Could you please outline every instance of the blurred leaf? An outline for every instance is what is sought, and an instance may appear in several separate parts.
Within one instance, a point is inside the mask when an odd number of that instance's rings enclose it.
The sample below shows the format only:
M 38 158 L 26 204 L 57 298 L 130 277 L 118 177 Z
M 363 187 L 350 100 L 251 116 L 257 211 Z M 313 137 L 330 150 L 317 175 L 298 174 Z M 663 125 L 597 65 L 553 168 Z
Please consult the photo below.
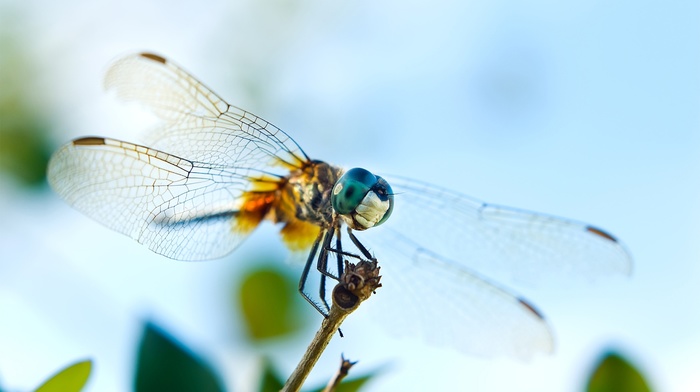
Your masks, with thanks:
M 45 117 L 46 107 L 38 102 L 35 80 L 37 71 L 28 54 L 24 52 L 25 45 L 20 41 L 21 33 L 14 30 L 13 20 L 6 15 L 2 19 L 4 23 L 0 23 L 0 91 L 0 170 L 6 172 L 25 185 L 39 185 L 44 183 L 45 171 L 51 151 L 48 135 L 48 127 Z
M 296 282 L 274 269 L 265 267 L 253 271 L 246 276 L 240 288 L 240 294 L 237 296 L 249 336 L 255 340 L 261 340 L 281 336 L 298 330 L 301 325 L 301 317 L 296 296 Z
M 187 392 L 192 391 L 207 392 L 211 391 L 218 392 L 224 391 L 221 382 L 209 366 L 173 338 L 151 323 L 146 323 L 138 354 L 137 365 L 134 386 L 136 392 L 164 391 L 175 392 L 180 391 Z
M 376 375 L 374 374 L 369 374 L 364 376 L 355 378 L 346 379 L 341 382 L 341 384 L 336 387 L 335 392 L 355 392 L 360 391 L 362 386 L 368 381 Z M 322 392 L 326 386 L 323 386 L 312 390 L 311 392 Z
M 603 357 L 589 379 L 586 390 L 589 392 L 617 392 L 621 391 L 630 392 L 650 392 L 650 388 L 639 371 L 634 368 L 628 361 L 619 354 L 614 352 L 608 352 Z
M 336 388 L 336 392 L 355 392 L 360 390 L 362 386 L 374 376 L 372 375 L 367 375 L 362 377 L 345 380 Z
M 5 171 L 25 185 L 36 185 L 43 184 L 46 167 L 51 153 L 44 136 L 46 129 L 40 128 L 39 124 L 31 123 L 34 121 L 26 121 L 26 117 L 22 118 L 23 114 L 19 113 L 13 119 L 4 112 L 5 108 L 0 107 L 0 170 Z
M 35 392 L 77 392 L 82 390 L 86 383 L 91 372 L 92 364 L 92 360 L 87 360 L 75 363 L 63 369 L 44 382 Z
M 277 392 L 281 390 L 284 385 L 285 380 L 281 379 L 275 370 L 274 370 L 270 361 L 266 359 L 260 387 L 260 392 Z

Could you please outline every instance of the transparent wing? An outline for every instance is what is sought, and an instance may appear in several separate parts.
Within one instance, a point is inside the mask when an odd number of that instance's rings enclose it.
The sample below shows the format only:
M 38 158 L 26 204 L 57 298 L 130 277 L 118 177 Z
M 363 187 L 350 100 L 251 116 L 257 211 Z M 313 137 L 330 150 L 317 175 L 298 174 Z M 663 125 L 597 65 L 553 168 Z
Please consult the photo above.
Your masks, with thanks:
M 547 324 L 534 308 L 518 296 L 491 282 L 522 284 L 528 285 L 567 276 L 585 280 L 612 274 L 629 274 L 631 270 L 631 257 L 625 248 L 611 235 L 588 224 L 502 206 L 492 205 L 455 192 L 401 177 L 385 176 L 395 193 L 395 207 L 392 216 L 381 227 L 356 234 L 378 259 L 382 267 L 383 285 L 372 305 L 381 309 L 376 316 L 392 325 L 392 331 L 412 330 L 430 341 L 455 347 L 465 352 L 486 356 L 508 356 L 526 359 L 536 352 L 550 352 L 553 346 L 551 334 Z
M 242 202 L 241 196 L 252 187 L 251 180 L 255 182 L 257 191 L 266 180 L 272 182 L 288 174 L 290 168 L 299 167 L 309 159 L 298 145 L 285 133 L 268 122 L 229 104 L 189 74 L 171 62 L 155 54 L 141 53 L 124 57 L 113 64 L 106 74 L 105 85 L 123 99 L 142 104 L 162 120 L 162 126 L 148 135 L 146 147 L 104 138 L 82 138 L 66 145 L 53 156 L 49 166 L 49 180 L 56 191 L 79 210 L 111 228 L 133 237 L 156 252 L 172 258 L 194 260 L 221 257 L 234 249 L 256 222 L 239 222 L 236 218 Z
M 387 222 L 375 231 L 387 228 L 377 236 L 382 238 L 382 244 L 399 244 L 406 251 L 414 252 L 425 249 L 498 281 L 529 284 L 570 275 L 583 280 L 593 279 L 604 275 L 630 274 L 632 266 L 631 257 L 626 248 L 611 235 L 600 229 L 585 223 L 503 206 L 489 204 L 455 192 L 401 177 L 388 177 L 395 195 L 394 213 Z
M 240 196 L 250 185 L 249 177 L 260 173 L 241 168 L 231 169 L 187 160 L 156 150 L 112 139 L 91 137 L 78 139 L 64 146 L 52 156 L 48 169 L 48 179 L 53 189 L 75 208 L 110 228 L 125 234 L 148 246 L 153 251 L 171 258 L 187 260 L 198 260 L 220 257 L 232 251 L 248 233 L 244 228 L 237 227 L 236 215 L 240 206 Z
M 365 304 L 380 323 L 396 335 L 421 336 L 429 343 L 439 346 L 447 346 L 463 352 L 484 357 L 511 357 L 528 361 L 535 353 L 552 353 L 554 346 L 551 331 L 545 319 L 526 301 L 488 281 L 484 277 L 430 253 L 424 252 L 415 253 L 408 264 L 406 255 L 397 248 L 382 248 L 380 261 L 383 286 L 377 290 L 377 296 Z
M 147 134 L 143 144 L 194 161 L 206 162 L 213 165 L 232 165 L 256 168 L 290 166 L 296 167 L 309 159 L 294 140 L 277 127 L 254 115 L 229 104 L 216 94 L 174 63 L 155 54 L 141 53 L 127 56 L 117 61 L 109 68 L 105 77 L 105 86 L 126 101 L 134 101 L 144 105 L 163 121 L 163 126 Z

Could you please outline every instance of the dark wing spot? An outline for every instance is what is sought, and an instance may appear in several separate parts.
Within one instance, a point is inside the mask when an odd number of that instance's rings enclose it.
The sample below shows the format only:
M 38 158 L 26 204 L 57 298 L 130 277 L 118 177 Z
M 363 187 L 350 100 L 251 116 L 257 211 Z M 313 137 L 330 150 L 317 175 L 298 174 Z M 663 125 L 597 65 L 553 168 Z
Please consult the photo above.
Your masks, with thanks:
M 606 232 L 601 229 L 591 226 L 589 226 L 585 229 L 589 232 L 614 242 L 618 242 L 616 238 L 610 234 Z
M 541 319 L 544 320 L 544 316 L 531 304 L 525 300 L 521 298 L 517 298 L 517 299 L 520 303 L 521 304 L 531 312 Z
M 141 53 L 140 55 L 145 58 L 164 64 L 168 61 L 166 59 L 158 55 L 151 53 Z
M 104 145 L 105 143 L 105 139 L 100 137 L 83 137 L 85 138 L 80 138 L 73 141 L 73 145 L 77 146 L 94 145 Z

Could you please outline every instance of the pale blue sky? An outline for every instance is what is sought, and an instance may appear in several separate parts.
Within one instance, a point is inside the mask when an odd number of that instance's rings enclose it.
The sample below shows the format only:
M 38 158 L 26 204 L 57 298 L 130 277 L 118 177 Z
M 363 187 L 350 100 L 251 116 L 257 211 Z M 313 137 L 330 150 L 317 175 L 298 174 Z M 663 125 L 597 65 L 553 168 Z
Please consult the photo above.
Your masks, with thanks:
M 441 185 L 490 201 L 587 221 L 610 230 L 628 246 L 636 262 L 631 279 L 612 279 L 571 289 L 525 288 L 524 293 L 548 315 L 557 339 L 557 353 L 525 365 L 507 360 L 485 361 L 445 350 L 381 337 L 376 351 L 369 346 L 349 354 L 360 342 L 333 341 L 329 349 L 359 357 L 358 371 L 389 362 L 395 366 L 367 390 L 405 390 L 428 378 L 437 391 L 458 385 L 466 390 L 577 391 L 592 360 L 607 345 L 619 347 L 645 370 L 658 390 L 683 391 L 699 389 L 700 316 L 697 310 L 700 245 L 700 186 L 700 2 L 573 1 L 417 2 L 238 1 L 209 3 L 176 1 L 60 2 L 4 0 L 0 11 L 15 8 L 20 38 L 39 70 L 31 89 L 46 92 L 41 103 L 52 118 L 57 144 L 81 135 L 98 134 L 129 140 L 138 138 L 139 116 L 102 93 L 102 74 L 113 58 L 138 50 L 154 50 L 180 63 L 229 101 L 260 115 L 290 133 L 312 157 L 341 164 L 406 175 Z M 132 350 L 142 316 L 150 315 L 206 355 L 220 368 L 239 369 L 226 376 L 230 386 L 244 391 L 257 366 L 250 353 L 221 350 L 228 326 L 216 310 L 223 304 L 209 302 L 224 289 L 220 276 L 242 269 L 240 262 L 276 240 L 273 227 L 263 228 L 235 254 L 221 261 L 191 264 L 168 261 L 73 211 L 52 194 L 25 195 L 4 181 L 0 198 L 0 247 L 5 255 L 0 266 L 0 382 L 11 389 L 28 389 L 66 363 L 91 355 L 97 363 L 89 391 L 122 391 L 130 386 Z M 322 380 L 335 369 L 337 357 L 333 354 L 323 359 L 314 379 Z M 297 346 L 278 360 L 283 372 L 290 371 L 300 354 Z M 366 328 L 367 320 L 359 314 L 346 328 Z

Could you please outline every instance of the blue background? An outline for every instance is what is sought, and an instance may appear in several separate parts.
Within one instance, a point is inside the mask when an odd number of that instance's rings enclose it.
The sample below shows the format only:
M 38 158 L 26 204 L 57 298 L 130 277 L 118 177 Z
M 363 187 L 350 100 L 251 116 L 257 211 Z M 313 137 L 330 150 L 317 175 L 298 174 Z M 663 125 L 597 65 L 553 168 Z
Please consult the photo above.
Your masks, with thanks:
M 336 370 L 338 352 L 359 360 L 358 372 L 389 364 L 389 372 L 373 381 L 369 390 L 495 390 L 556 391 L 579 390 L 599 352 L 613 346 L 629 356 L 659 390 L 687 391 L 700 389 L 700 313 L 697 306 L 700 295 L 700 198 L 700 2 L 534 1 L 265 1 L 205 2 L 165 1 L 33 1 L 0 3 L 0 27 L 14 54 L 27 60 L 25 94 L 49 125 L 55 146 L 77 136 L 98 134 L 134 141 L 151 120 L 136 108 L 120 104 L 101 90 L 103 72 L 115 57 L 138 50 L 152 50 L 175 60 L 232 103 L 268 119 L 292 135 L 310 156 L 347 166 L 363 166 L 378 172 L 398 173 L 435 183 L 485 200 L 587 221 L 610 230 L 627 245 L 635 258 L 634 276 L 578 285 L 522 290 L 548 316 L 557 339 L 557 353 L 525 364 L 508 360 L 483 360 L 406 339 L 399 341 L 380 329 L 369 338 L 334 341 L 311 378 L 321 383 Z M 231 335 L 231 320 L 220 313 L 227 282 L 222 276 L 236 275 L 259 250 L 285 257 L 272 225 L 263 226 L 240 250 L 223 260 L 201 263 L 182 263 L 164 259 L 72 210 L 47 189 L 24 191 L 10 176 L 0 180 L 0 380 L 5 387 L 27 390 L 68 362 L 89 356 L 97 360 L 89 391 L 127 391 L 141 319 L 153 317 L 217 365 L 231 388 L 251 391 L 261 363 Z M 307 338 L 302 336 L 297 344 L 275 349 L 282 372 L 292 371 Z M 348 320 L 345 329 L 375 328 L 362 314 Z M 0 69 L 10 80 L 12 71 Z

